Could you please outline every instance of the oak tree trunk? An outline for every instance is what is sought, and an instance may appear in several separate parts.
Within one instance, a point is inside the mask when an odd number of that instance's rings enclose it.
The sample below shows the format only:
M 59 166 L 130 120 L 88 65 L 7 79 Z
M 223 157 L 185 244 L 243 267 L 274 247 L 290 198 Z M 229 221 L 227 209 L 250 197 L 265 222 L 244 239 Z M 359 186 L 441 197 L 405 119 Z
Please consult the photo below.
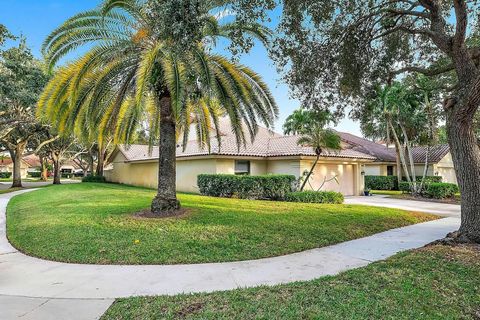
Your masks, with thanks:
M 451 116 L 447 118 L 448 139 L 461 195 L 461 226 L 459 230 L 459 240 L 464 241 L 471 241 L 480 243 L 480 151 L 471 121 L 466 122 Z
M 47 181 L 48 179 L 48 169 L 47 167 L 45 158 L 43 156 L 39 156 L 40 166 L 40 180 L 43 181 Z
M 179 209 L 180 204 L 176 196 L 176 126 L 171 103 L 171 98 L 168 93 L 164 93 L 159 97 L 160 115 L 160 130 L 159 153 L 158 188 L 156 197 L 152 200 L 151 209 L 152 213 L 159 215 L 166 215 Z
M 58 157 L 56 156 L 54 156 L 52 157 L 54 169 L 54 175 L 53 184 L 58 185 L 56 184 L 61 184 L 60 169 L 60 162 Z
M 13 163 L 13 179 L 12 188 L 22 188 L 21 166 L 22 156 L 24 152 L 26 146 L 26 142 L 24 143 L 20 143 L 16 145 L 15 149 L 13 149 L 9 150 Z

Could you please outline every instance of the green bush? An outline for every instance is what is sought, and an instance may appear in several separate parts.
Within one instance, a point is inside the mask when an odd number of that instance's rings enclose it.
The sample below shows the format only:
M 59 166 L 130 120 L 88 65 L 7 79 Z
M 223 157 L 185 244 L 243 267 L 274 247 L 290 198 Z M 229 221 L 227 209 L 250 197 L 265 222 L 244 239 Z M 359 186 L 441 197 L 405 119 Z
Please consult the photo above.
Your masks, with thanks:
M 0 178 L 3 179 L 7 179 L 11 177 L 12 176 L 12 172 L 0 172 Z
M 443 179 L 442 176 L 426 176 L 425 179 L 425 183 L 437 183 L 442 182 Z M 422 176 L 417 176 L 416 178 L 418 182 L 421 182 L 422 178 Z M 402 181 L 407 181 L 406 177 L 402 177 Z
M 365 187 L 366 189 L 375 190 L 398 190 L 398 181 L 397 176 L 377 176 L 367 175 L 369 176 L 365 176 Z
M 402 183 L 407 183 L 407 185 L 404 185 L 402 190 L 402 187 L 398 183 L 397 176 L 365 176 L 365 188 L 372 190 L 393 190 L 408 191 L 410 190 L 408 185 L 406 177 L 402 177 Z M 437 183 L 442 182 L 442 176 L 425 176 L 425 183 Z M 417 181 L 421 181 L 422 177 L 417 175 Z
M 105 183 L 106 181 L 106 180 L 104 176 L 89 175 L 87 176 L 82 178 L 82 182 L 88 182 Z
M 455 194 L 459 192 L 459 189 L 457 185 L 452 183 L 430 183 L 425 186 L 423 193 L 424 196 L 429 198 L 440 199 L 452 198 L 456 195 Z
M 291 202 L 314 203 L 341 204 L 344 202 L 344 198 L 343 194 L 337 192 L 329 191 L 301 191 L 297 192 L 292 192 L 285 195 L 285 201 Z
M 41 172 L 39 171 L 32 171 L 34 172 L 29 172 L 28 175 L 33 178 L 40 178 L 41 176 Z
M 202 174 L 198 175 L 197 182 L 201 194 L 210 196 L 221 197 L 230 197 L 237 196 L 244 199 L 266 199 L 279 200 L 284 198 L 287 193 L 292 191 L 292 186 L 296 178 L 292 175 L 263 175 L 259 176 L 216 174 Z
M 410 193 L 411 191 L 411 186 L 410 184 L 412 183 L 406 182 L 400 182 L 399 185 L 399 190 L 403 192 L 404 193 Z
M 74 175 L 74 173 L 61 173 L 61 178 L 65 178 L 69 179 L 73 177 Z

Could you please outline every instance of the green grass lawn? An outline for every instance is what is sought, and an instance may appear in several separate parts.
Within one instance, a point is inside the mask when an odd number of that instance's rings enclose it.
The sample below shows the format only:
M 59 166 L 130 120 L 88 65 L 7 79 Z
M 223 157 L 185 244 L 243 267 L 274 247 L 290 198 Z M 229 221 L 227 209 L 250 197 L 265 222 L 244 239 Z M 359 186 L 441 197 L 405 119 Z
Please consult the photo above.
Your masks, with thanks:
M 364 319 L 477 319 L 480 314 L 480 249 L 471 247 L 453 247 L 435 246 L 399 254 L 385 261 L 374 263 L 366 267 L 349 271 L 333 277 L 324 277 L 317 280 L 276 286 L 237 290 L 205 294 L 130 298 L 117 300 L 102 318 L 102 320 L 165 319 Z
M 69 262 L 111 264 L 160 264 L 195 263 L 245 260 L 281 255 L 355 239 L 393 228 L 412 224 L 437 218 L 431 215 L 407 212 L 393 209 L 348 205 L 324 205 L 214 198 L 180 193 L 179 198 L 189 213 L 182 218 L 154 219 L 139 219 L 131 214 L 148 207 L 155 191 L 146 189 L 110 184 L 83 183 L 48 187 L 15 197 L 10 202 L 7 209 L 7 233 L 12 244 L 27 254 L 53 260 Z

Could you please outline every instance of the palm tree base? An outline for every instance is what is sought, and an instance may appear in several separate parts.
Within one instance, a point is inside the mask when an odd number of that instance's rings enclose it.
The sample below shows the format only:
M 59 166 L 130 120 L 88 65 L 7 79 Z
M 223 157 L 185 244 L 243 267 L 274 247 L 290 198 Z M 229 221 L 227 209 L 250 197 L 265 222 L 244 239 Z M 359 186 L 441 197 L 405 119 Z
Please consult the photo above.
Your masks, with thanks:
M 162 216 L 163 215 L 171 215 L 171 213 L 179 210 L 180 208 L 180 202 L 175 198 L 165 198 L 157 195 L 152 201 L 151 208 L 151 212 L 156 215 Z

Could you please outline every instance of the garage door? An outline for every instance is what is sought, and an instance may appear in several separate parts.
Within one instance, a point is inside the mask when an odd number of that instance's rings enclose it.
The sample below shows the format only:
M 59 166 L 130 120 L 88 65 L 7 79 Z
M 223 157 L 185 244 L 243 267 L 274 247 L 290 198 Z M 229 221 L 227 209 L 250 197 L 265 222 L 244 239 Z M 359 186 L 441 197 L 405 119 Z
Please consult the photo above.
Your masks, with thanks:
M 354 187 L 355 183 L 354 170 L 354 166 L 350 165 L 318 164 L 314 172 L 312 177 L 310 179 L 310 183 L 313 190 L 317 190 L 322 184 L 325 179 L 330 180 L 336 176 L 338 183 L 334 180 L 325 183 L 321 190 L 326 191 L 333 191 L 340 192 L 345 195 L 354 195 Z

